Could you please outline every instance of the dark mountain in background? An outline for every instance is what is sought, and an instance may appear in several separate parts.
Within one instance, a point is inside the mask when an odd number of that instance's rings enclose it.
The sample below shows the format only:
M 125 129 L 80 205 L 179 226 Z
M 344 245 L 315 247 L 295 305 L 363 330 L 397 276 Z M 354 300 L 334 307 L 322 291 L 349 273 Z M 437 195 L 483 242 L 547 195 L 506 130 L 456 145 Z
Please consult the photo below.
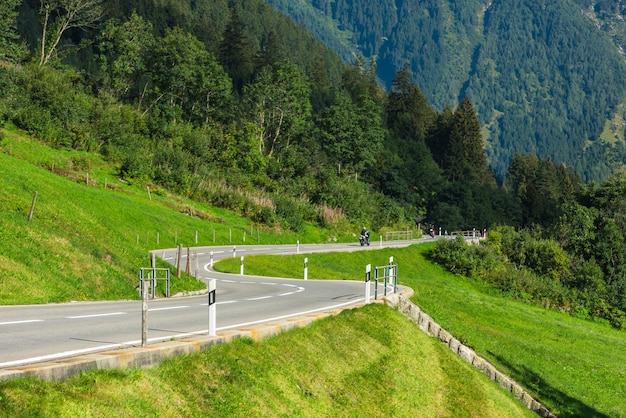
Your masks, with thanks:
M 467 94 L 478 111 L 490 164 L 498 176 L 502 177 L 515 153 L 534 153 L 540 157 L 572 165 L 584 180 L 601 181 L 624 166 L 626 159 L 624 136 L 624 99 L 626 75 L 622 46 L 626 44 L 626 24 L 623 19 L 624 6 L 617 0 L 593 1 L 587 0 L 517 0 L 511 1 L 489 0 L 440 1 L 430 0 L 306 0 L 295 2 L 288 0 L 267 1 L 309 29 L 315 36 L 337 52 L 345 61 L 354 61 L 356 57 L 374 60 L 381 83 L 389 88 L 397 70 L 407 63 L 416 83 L 433 106 L 441 111 L 446 104 L 455 107 Z

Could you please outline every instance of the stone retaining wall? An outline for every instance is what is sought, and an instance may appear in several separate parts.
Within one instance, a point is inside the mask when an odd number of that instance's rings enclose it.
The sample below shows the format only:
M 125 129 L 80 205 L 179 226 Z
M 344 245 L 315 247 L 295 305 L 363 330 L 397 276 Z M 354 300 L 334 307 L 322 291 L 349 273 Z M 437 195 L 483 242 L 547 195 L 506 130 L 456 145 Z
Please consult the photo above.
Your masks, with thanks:
M 556 418 L 556 416 L 549 411 L 549 409 L 536 400 L 517 383 L 511 378 L 498 370 L 487 360 L 481 357 L 470 348 L 463 344 L 447 331 L 438 324 L 427 314 L 405 296 L 400 293 L 385 296 L 384 300 L 386 304 L 396 308 L 406 316 L 428 335 L 436 337 L 450 348 L 457 355 L 483 373 L 505 390 L 511 393 L 530 410 L 535 412 L 540 416 L 544 418 Z

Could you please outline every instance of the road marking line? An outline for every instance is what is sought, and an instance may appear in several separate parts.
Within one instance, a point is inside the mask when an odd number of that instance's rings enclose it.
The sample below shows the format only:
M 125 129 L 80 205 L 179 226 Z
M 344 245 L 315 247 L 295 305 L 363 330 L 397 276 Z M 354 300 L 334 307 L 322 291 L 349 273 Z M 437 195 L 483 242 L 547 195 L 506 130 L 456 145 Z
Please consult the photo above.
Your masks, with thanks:
M 154 311 L 158 311 L 171 310 L 180 309 L 189 308 L 189 306 L 173 306 L 175 307 L 170 307 L 158 308 L 148 309 L 149 312 Z
M 234 300 L 229 301 L 215 302 L 217 305 L 226 304 L 236 303 L 239 301 Z M 208 306 L 208 303 L 202 303 L 198 305 L 201 306 Z
M 272 296 L 261 296 L 263 297 L 252 298 L 246 299 L 244 300 L 250 301 L 254 301 L 261 300 L 265 299 L 272 298 Z
M 4 322 L 0 323 L 0 325 L 10 325 L 21 324 L 39 322 L 43 322 L 43 320 L 35 319 L 37 320 L 24 320 L 20 321 Z
M 85 349 L 80 349 L 36 357 L 0 363 L 0 368 L 10 367 L 63 358 L 77 356 L 83 354 L 122 348 L 133 346 L 138 346 L 142 341 L 136 340 L 113 344 L 104 345 Z M 235 329 L 247 326 L 289 318 L 340 307 L 356 303 L 354 301 L 344 303 L 296 313 L 244 323 L 235 324 L 230 326 L 218 327 L 217 331 L 231 329 Z M 148 342 L 166 341 L 175 338 L 182 338 L 193 335 L 202 335 L 208 333 L 208 329 L 198 331 L 162 337 L 149 338 Z M 355 301 L 361 301 L 363 298 L 359 298 Z
M 124 315 L 127 313 L 125 312 L 116 312 L 114 313 L 94 314 L 90 315 L 72 316 L 66 317 L 66 319 L 78 319 L 87 318 L 102 317 L 109 316 Z
M 365 299 L 360 297 L 352 301 L 342 303 L 335 305 L 327 306 L 311 310 L 294 313 L 276 317 L 263 319 L 255 321 L 228 326 L 220 327 L 217 328 L 217 331 L 240 328 L 245 327 L 252 325 L 280 320 L 299 316 L 327 310 L 336 309 L 345 306 L 351 305 L 359 302 Z M 207 332 L 206 330 L 203 332 Z

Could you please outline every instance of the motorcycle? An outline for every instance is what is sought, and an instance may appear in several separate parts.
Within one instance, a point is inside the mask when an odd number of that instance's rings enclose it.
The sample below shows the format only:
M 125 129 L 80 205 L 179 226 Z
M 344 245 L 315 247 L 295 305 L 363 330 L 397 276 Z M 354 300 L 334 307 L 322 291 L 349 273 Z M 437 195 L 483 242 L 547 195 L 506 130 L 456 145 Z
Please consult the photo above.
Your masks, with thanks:
M 370 241 L 369 232 L 364 233 L 366 234 L 361 234 L 360 237 L 360 245 L 362 246 L 366 245 L 368 246 L 370 245 Z
M 435 230 L 432 226 L 430 229 L 429 227 L 429 235 L 432 237 L 430 238 L 434 238 L 435 234 Z

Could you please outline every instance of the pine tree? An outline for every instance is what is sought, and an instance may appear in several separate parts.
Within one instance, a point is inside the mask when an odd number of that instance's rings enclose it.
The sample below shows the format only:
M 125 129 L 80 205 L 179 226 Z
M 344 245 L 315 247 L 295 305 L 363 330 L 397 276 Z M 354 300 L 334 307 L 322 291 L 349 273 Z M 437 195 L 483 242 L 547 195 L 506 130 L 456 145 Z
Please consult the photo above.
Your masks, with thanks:
M 446 105 L 442 113 L 438 115 L 427 135 L 426 143 L 431 151 L 434 160 L 442 169 L 446 167 L 447 163 L 446 159 L 447 151 L 450 146 L 450 137 L 454 118 L 454 114 L 449 105 Z
M 220 45 L 219 61 L 231 78 L 233 83 L 233 89 L 237 94 L 241 94 L 245 85 L 250 82 L 253 73 L 255 52 L 246 32 L 244 24 L 239 14 L 238 8 L 236 6 L 231 9 L 231 16 L 229 21 L 222 36 L 222 41 Z
M 420 90 L 418 86 L 412 83 L 410 70 L 407 63 L 403 68 L 396 73 L 396 77 L 393 81 L 387 104 L 387 121 L 389 129 L 395 132 L 397 136 L 406 140 L 425 140 L 427 130 L 434 118 L 435 112 L 429 107 L 426 99 Z
M 0 4 L 0 60 L 16 58 L 16 52 L 18 52 L 17 42 L 19 39 L 16 28 L 16 20 L 18 14 L 16 10 L 17 6 L 21 3 L 21 0 L 3 0 Z
M 261 42 L 261 46 L 256 57 L 256 73 L 267 66 L 273 66 L 286 58 L 286 54 L 276 31 L 271 29 Z
M 469 181 L 484 185 L 491 184 L 495 185 L 495 180 L 491 171 L 488 166 L 485 152 L 483 144 L 483 140 L 476 112 L 468 96 L 466 96 L 455 111 L 450 135 L 449 148 L 445 157 L 446 163 L 444 163 L 446 173 L 449 180 L 454 181 L 460 180 Z

